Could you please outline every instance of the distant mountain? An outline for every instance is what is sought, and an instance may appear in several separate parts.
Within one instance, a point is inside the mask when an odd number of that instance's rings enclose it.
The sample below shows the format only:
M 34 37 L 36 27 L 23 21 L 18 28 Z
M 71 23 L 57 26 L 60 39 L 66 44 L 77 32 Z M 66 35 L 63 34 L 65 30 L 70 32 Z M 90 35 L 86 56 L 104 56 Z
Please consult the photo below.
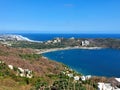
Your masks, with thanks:
M 20 35 L 12 35 L 7 34 L 3 35 L 0 35 L 0 40 L 5 41 L 34 41 L 27 38 Z

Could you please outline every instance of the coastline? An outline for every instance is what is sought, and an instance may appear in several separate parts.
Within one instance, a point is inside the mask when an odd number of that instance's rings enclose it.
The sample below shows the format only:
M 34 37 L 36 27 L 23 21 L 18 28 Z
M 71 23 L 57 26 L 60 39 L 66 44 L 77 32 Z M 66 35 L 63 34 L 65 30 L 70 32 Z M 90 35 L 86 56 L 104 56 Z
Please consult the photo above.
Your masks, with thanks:
M 83 49 L 92 50 L 103 49 L 105 47 L 81 47 L 77 46 L 75 47 L 71 47 L 59 48 L 45 49 L 37 49 L 37 54 L 42 54 L 56 51 L 66 50 L 79 49 Z M 96 75 L 87 74 L 80 72 L 79 72 L 76 70 L 63 63 L 63 64 L 69 68 L 70 69 L 74 70 L 75 72 L 80 74 L 84 76 L 89 76 L 89 75 L 93 77 L 96 77 Z M 50 60 L 52 60 L 47 57 L 43 55 L 42 58 Z M 61 63 L 61 62 L 56 61 L 56 62 Z M 102 76 L 105 77 L 107 76 Z
M 46 49 L 39 49 L 35 50 L 37 51 L 37 54 L 41 54 L 51 52 L 63 50 L 78 49 L 86 49 L 90 50 L 97 49 L 102 49 L 104 47 L 81 47 L 77 46 L 75 47 L 71 47 L 59 48 Z
M 36 54 L 42 54 L 56 51 L 67 50 L 77 49 L 81 49 L 82 51 L 82 49 L 91 50 L 96 50 L 101 49 L 99 50 L 104 49 L 106 48 L 104 47 L 68 47 L 64 48 L 60 48 L 46 49 L 41 49 L 41 51 L 39 51 L 39 48 L 38 50 L 39 52 Z M 76 72 L 78 73 L 86 76 L 87 75 L 91 75 L 93 77 L 97 77 L 95 76 L 102 77 L 107 77 L 108 78 L 113 76 L 102 75 L 98 75 L 94 74 L 96 75 L 92 74 L 88 74 L 84 72 L 80 71 L 80 72 L 76 70 L 73 68 L 72 68 L 66 64 L 64 62 L 63 64 L 67 66 L 71 69 L 72 69 Z M 42 59 L 43 58 L 50 60 L 57 61 L 55 62 L 62 63 L 60 62 L 55 59 L 51 59 L 46 56 L 42 55 Z M 117 77 L 119 76 L 115 76 L 113 77 Z

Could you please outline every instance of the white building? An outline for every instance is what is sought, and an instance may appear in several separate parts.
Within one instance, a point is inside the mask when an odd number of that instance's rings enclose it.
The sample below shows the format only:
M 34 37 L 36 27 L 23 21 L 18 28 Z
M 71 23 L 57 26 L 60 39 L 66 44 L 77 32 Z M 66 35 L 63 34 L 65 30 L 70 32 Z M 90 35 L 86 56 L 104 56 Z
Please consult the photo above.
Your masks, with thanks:
M 32 78 L 33 77 L 32 72 L 31 70 L 27 69 L 23 69 L 19 67 L 18 66 L 19 74 L 22 78 L 23 77 Z
M 105 83 L 99 82 L 98 85 L 98 90 L 120 90 L 120 88 L 114 87 L 111 86 L 111 83 Z
M 22 77 L 25 77 L 25 74 L 23 73 L 18 74 Z
M 81 80 L 84 81 L 86 80 L 86 77 L 85 76 L 81 76 Z
M 115 81 L 116 79 L 119 83 L 120 82 L 120 78 L 115 78 Z
M 61 39 L 59 38 L 57 38 L 53 40 L 54 45 L 56 43 L 60 43 L 61 41 Z
M 86 78 L 86 79 L 90 79 L 92 76 L 91 75 L 87 75 Z
M 49 44 L 53 42 L 51 40 L 47 40 L 49 41 L 45 42 L 45 44 Z
M 8 65 L 8 67 L 12 70 L 13 70 L 13 66 L 12 65 Z
M 53 43 L 57 43 L 57 40 L 54 40 Z
M 76 81 L 77 81 L 81 78 L 79 76 L 75 76 L 74 79 Z
M 82 46 L 87 46 L 91 43 L 87 40 L 81 42 Z
M 22 73 L 24 73 L 24 69 L 23 69 L 19 67 L 18 66 L 18 70 Z
M 103 83 L 99 82 L 98 85 L 98 90 L 112 90 L 112 87 L 110 83 Z
M 66 74 L 69 76 L 67 77 L 71 77 L 69 78 L 73 77 L 73 76 L 72 72 L 71 74 Z
M 26 77 L 31 78 L 32 78 L 33 74 L 32 76 L 32 71 L 28 69 L 24 69 Z
M 57 42 L 61 42 L 61 39 L 60 38 L 56 38 Z

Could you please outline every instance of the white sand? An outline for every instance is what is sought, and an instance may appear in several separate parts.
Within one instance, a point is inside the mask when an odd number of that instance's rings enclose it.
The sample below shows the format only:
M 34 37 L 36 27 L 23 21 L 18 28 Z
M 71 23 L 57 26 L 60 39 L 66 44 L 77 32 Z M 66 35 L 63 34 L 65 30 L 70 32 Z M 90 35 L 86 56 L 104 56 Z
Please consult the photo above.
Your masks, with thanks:
M 37 54 L 43 54 L 44 53 L 56 51 L 63 50 L 76 49 L 102 49 L 102 47 L 81 47 L 75 46 L 77 47 L 70 47 L 62 48 L 58 48 L 46 49 L 37 49 Z

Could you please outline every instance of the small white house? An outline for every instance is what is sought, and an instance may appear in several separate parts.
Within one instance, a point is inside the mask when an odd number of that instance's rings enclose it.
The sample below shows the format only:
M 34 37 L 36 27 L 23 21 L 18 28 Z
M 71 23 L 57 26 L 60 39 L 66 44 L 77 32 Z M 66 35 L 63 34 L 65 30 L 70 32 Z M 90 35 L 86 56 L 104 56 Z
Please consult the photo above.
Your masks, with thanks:
M 77 81 L 81 78 L 79 76 L 75 76 L 74 79 L 76 81 Z
M 27 74 L 26 77 L 28 78 L 32 78 L 34 76 L 31 74 Z
M 23 73 L 18 74 L 22 77 L 25 77 L 25 74 Z
M 84 77 L 83 75 L 81 78 L 82 81 L 85 81 L 86 79 L 85 75 Z
M 57 40 L 54 40 L 53 43 L 57 43 Z
M 52 42 L 53 41 L 49 40 L 46 42 L 47 44 L 52 43 Z
M 27 69 L 23 69 L 19 67 L 18 68 L 19 72 L 20 70 L 19 75 L 22 77 L 32 78 L 33 77 L 32 72 L 31 70 Z
M 27 78 L 32 78 L 33 77 L 32 72 L 31 70 L 27 69 L 23 70 L 25 71 L 25 74 Z
M 66 73 L 69 74 L 69 71 L 67 69 Z
M 73 77 L 73 76 L 72 72 L 71 74 L 66 74 L 69 76 L 67 77 L 71 77 L 69 78 Z
M 8 66 L 12 71 L 13 69 L 13 65 L 8 65 Z
M 111 85 L 110 83 L 103 83 L 99 82 L 98 85 L 98 90 L 115 90 Z
M 19 67 L 18 66 L 18 71 L 19 69 L 21 73 L 24 73 L 24 69 L 23 69 Z
M 57 42 L 61 42 L 61 39 L 60 38 L 56 38 Z
M 86 79 L 90 79 L 92 76 L 91 75 L 87 75 L 86 78 Z
M 120 82 L 120 78 L 115 78 L 115 81 L 116 79 L 119 83 Z

